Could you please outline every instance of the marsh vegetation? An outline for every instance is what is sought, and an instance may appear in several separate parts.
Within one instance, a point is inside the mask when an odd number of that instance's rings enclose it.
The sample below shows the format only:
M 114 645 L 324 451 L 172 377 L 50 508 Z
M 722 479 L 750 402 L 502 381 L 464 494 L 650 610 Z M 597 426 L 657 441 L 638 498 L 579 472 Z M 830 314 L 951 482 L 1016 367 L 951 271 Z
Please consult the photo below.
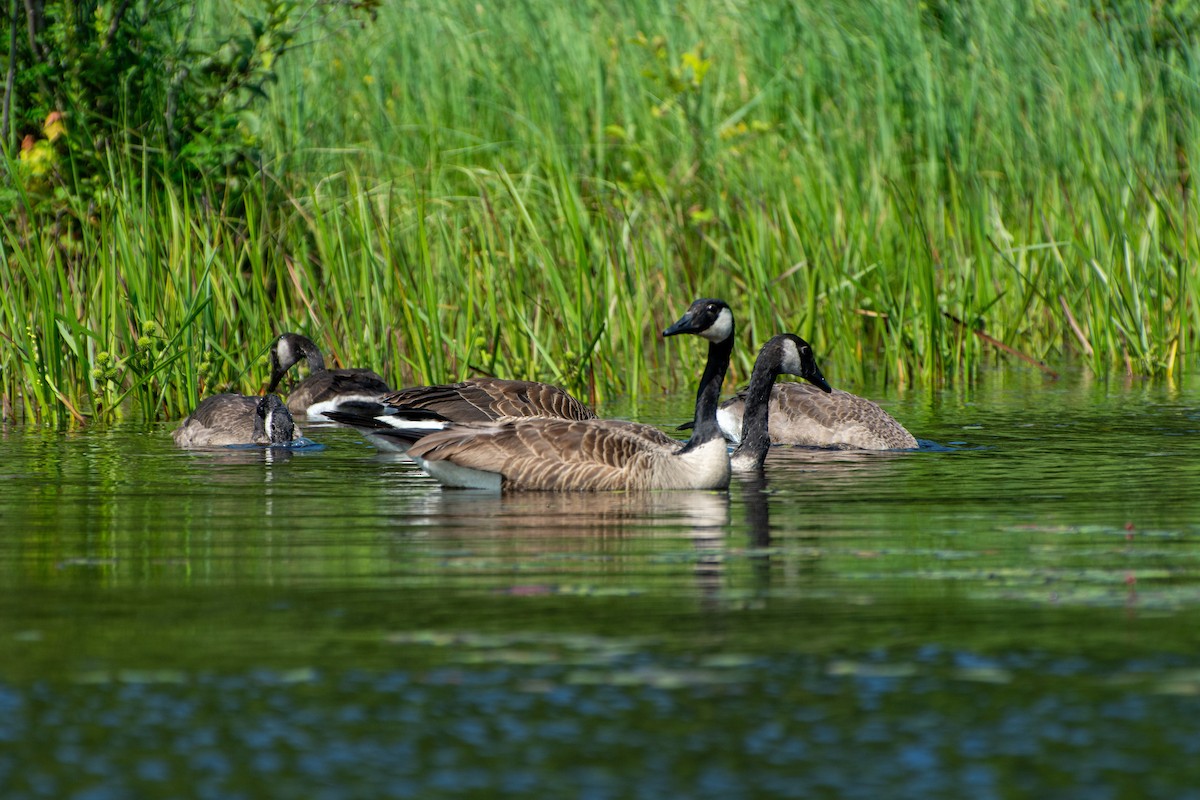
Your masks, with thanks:
M 340 364 L 370 365 L 396 386 L 484 374 L 555 381 L 594 403 L 681 387 L 699 371 L 698 355 L 662 350 L 656 335 L 695 296 L 723 296 L 738 310 L 744 345 L 735 354 L 733 381 L 745 381 L 757 344 L 786 329 L 812 342 L 835 386 L 873 380 L 923 386 L 970 380 L 993 358 L 1066 370 L 1175 377 L 1190 364 L 1197 342 L 1195 206 L 1190 172 L 1200 140 L 1195 32 L 1200 16 L 1186 4 L 1021 2 L 675 3 L 418 2 L 402 4 L 185 3 L 166 6 L 127 48 L 100 108 L 87 106 L 87 82 L 11 94 L 0 229 L 0 384 L 5 416 L 63 423 L 132 415 L 149 420 L 181 417 L 201 396 L 224 390 L 258 393 L 266 383 L 265 351 L 280 330 L 305 330 Z M 68 3 L 99 38 L 119 42 L 152 4 Z M 98 70 L 113 51 L 83 37 L 81 63 Z M 7 27 L 10 66 L 25 42 Z

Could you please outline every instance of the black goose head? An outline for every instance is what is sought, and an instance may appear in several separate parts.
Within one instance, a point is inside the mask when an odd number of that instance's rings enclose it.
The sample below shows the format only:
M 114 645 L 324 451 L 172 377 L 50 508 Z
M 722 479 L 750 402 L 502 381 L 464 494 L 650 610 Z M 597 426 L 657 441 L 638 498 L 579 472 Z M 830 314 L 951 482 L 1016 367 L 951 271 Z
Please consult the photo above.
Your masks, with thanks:
M 829 394 L 832 390 L 818 367 L 811 346 L 800 337 L 790 333 L 775 336 L 763 347 L 763 353 L 774 352 L 772 357 L 777 365 L 776 373 L 798 375 Z
M 302 335 L 288 332 L 279 336 L 272 345 L 269 355 L 271 377 L 267 392 L 273 392 L 290 368 L 304 358 L 311 373 L 325 369 L 323 358 L 315 343 L 310 339 Z
M 750 384 L 745 393 L 745 402 L 740 443 L 731 458 L 731 467 L 738 472 L 756 470 L 762 467 L 770 446 L 769 425 L 769 400 L 776 377 L 784 373 L 795 375 L 807 380 L 825 392 L 833 391 L 818 368 L 811 346 L 797 335 L 786 333 L 771 338 L 762 348 L 756 358 Z
M 734 318 L 731 310 L 725 302 L 719 299 L 703 298 L 694 301 L 682 317 L 662 332 L 664 337 L 682 334 L 691 334 L 698 335 L 713 343 L 723 342 L 734 335 Z
M 260 399 L 256 407 L 256 416 L 254 424 L 255 440 L 267 444 L 284 444 L 292 441 L 294 434 L 294 421 L 289 411 L 278 395 L 268 394 Z
M 696 335 L 708 341 L 708 354 L 697 392 L 692 434 L 684 450 L 696 448 L 722 436 L 716 417 L 721 385 L 728 369 L 734 341 L 735 321 L 730 307 L 721 299 L 703 298 L 693 302 L 683 316 L 663 332 L 664 337 L 685 334 Z

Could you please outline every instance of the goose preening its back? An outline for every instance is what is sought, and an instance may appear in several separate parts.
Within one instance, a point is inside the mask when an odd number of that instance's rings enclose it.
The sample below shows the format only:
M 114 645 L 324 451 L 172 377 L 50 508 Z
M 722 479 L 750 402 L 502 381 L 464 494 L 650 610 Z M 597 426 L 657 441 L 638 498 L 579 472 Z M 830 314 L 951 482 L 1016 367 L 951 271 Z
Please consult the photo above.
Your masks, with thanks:
M 729 307 L 721 300 L 697 300 L 663 335 L 693 334 L 709 340 L 708 358 L 697 395 L 694 431 L 687 443 L 671 438 L 653 426 L 624 421 L 593 419 L 573 420 L 541 417 L 503 418 L 488 422 L 456 423 L 432 432 L 394 429 L 377 433 L 410 442 L 408 454 L 429 474 L 447 486 L 515 490 L 586 491 L 665 489 L 719 489 L 728 486 L 730 471 L 727 449 L 715 417 L 722 383 L 733 347 L 734 319 Z
M 783 382 L 774 385 L 770 395 L 768 431 L 771 443 L 870 450 L 913 449 L 919 447 L 916 439 L 898 422 L 874 402 L 850 393 L 835 389 L 828 393 L 810 384 Z M 726 437 L 735 443 L 741 441 L 748 392 L 743 392 L 722 404 L 717 414 L 719 424 Z
M 326 369 L 323 356 L 313 341 L 299 334 L 285 332 L 273 343 L 270 353 L 271 377 L 267 392 L 274 392 L 285 375 L 297 363 L 305 359 L 310 374 L 296 384 L 288 394 L 287 406 L 293 415 L 317 418 L 326 411 L 349 408 L 378 413 L 384 409 L 378 399 L 392 391 L 383 378 L 372 370 L 361 368 Z
M 279 397 L 273 394 L 257 397 L 229 393 L 206 397 L 172 434 L 175 443 L 183 448 L 218 447 L 236 445 L 256 445 L 263 446 L 287 444 L 302 436 L 287 408 Z
M 397 430 L 424 433 L 445 428 L 450 423 L 480 422 L 519 417 L 541 417 L 570 420 L 595 419 L 595 414 L 589 407 L 558 386 L 540 382 L 485 377 L 465 380 L 457 383 L 410 387 L 382 397 L 383 409 L 379 414 L 345 411 L 326 412 L 326 417 L 355 428 L 380 449 L 406 453 L 414 438 L 395 434 Z

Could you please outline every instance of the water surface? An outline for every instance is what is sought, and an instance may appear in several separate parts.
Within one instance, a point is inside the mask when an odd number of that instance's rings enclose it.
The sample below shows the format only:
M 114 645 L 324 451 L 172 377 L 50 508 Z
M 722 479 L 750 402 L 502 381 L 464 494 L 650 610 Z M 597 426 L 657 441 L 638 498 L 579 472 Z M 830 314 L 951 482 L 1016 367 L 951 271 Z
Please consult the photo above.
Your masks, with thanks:
M 736 480 L 729 492 L 505 496 L 442 490 L 402 457 L 380 455 L 345 428 L 304 426 L 319 447 L 290 451 L 184 452 L 172 447 L 168 425 L 60 432 L 21 428 L 0 432 L 0 782 L 5 798 L 549 796 L 606 797 L 1200 797 L 1200 515 L 1197 386 L 1093 384 L 1014 372 L 986 376 L 978 389 L 931 394 L 871 391 L 926 444 L 920 452 L 887 454 L 773 449 L 762 480 Z M 669 426 L 688 417 L 688 397 L 604 411 Z

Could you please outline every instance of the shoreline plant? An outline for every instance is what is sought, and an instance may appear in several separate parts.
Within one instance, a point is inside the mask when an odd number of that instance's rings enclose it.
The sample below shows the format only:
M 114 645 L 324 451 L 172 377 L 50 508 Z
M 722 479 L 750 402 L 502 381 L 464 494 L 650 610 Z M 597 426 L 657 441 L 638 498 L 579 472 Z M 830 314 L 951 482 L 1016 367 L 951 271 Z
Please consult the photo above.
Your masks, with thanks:
M 996 359 L 1055 370 L 1174 378 L 1194 366 L 1200 332 L 1193 169 L 1200 140 L 1199 10 L 1186 3 L 906 2 L 681 4 L 640 0 L 617 4 L 418 2 L 404 4 L 242 2 L 223 7 L 320 34 L 261 34 L 228 63 L 269 72 L 223 124 L 195 114 L 195 138 L 248 156 L 179 175 L 162 168 L 169 137 L 159 132 L 157 147 L 124 143 L 104 150 L 103 168 L 74 174 L 75 150 L 51 150 L 56 179 L 42 205 L 35 202 L 16 127 L 6 141 L 5 215 L 0 222 L 0 390 L 7 416 L 66 424 L 135 413 L 149 420 L 181 417 L 204 393 L 262 390 L 264 349 L 282 329 L 303 330 L 343 363 L 371 365 L 397 386 L 483 374 L 556 381 L 595 403 L 682 388 L 695 378 L 701 355 L 662 350 L 656 333 L 697 295 L 723 296 L 738 310 L 741 335 L 732 381 L 745 380 L 757 343 L 788 329 L 812 342 L 833 382 L 848 387 L 870 378 L 914 387 L 972 381 Z M 209 30 L 195 4 L 177 3 L 167 30 Z M 52 149 L 50 109 L 25 105 L 24 125 Z M 302 27 L 335 5 L 358 13 L 359 26 Z M 145 101 L 165 120 L 162 86 L 147 84 Z M 96 139 L 67 112 L 64 136 Z M 149 130 L 126 116 L 119 130 Z

